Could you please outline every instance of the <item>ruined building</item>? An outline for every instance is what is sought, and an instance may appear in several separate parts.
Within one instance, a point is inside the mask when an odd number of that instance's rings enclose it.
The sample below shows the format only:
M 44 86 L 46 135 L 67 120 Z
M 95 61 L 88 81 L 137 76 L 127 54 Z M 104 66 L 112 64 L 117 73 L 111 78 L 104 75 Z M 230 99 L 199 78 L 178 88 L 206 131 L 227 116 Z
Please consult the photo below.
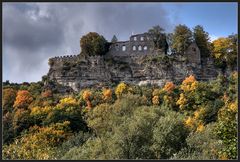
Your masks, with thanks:
M 50 58 L 49 61 L 50 68 L 47 76 L 50 80 L 54 80 L 63 85 L 70 86 L 73 90 L 77 91 L 87 87 L 97 87 L 110 86 L 122 82 L 141 85 L 154 84 L 161 86 L 167 81 L 180 82 L 187 76 L 191 75 L 195 75 L 198 80 L 207 80 L 215 78 L 222 71 L 214 66 L 213 61 L 209 58 L 203 60 L 201 57 L 200 51 L 196 43 L 192 43 L 186 50 L 183 55 L 178 54 L 166 55 L 161 51 L 155 49 L 153 42 L 147 33 L 132 35 L 128 41 L 120 41 L 111 44 L 108 52 L 102 56 L 90 56 L 86 57 L 81 55 L 66 56 Z

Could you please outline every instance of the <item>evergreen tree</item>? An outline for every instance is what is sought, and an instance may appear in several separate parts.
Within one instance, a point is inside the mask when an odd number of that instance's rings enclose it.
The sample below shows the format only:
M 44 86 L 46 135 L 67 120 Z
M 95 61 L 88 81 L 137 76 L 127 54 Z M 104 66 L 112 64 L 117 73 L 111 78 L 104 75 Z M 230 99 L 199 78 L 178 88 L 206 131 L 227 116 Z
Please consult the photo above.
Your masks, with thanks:
M 116 36 L 117 35 L 114 35 L 111 41 L 113 43 L 117 42 L 118 40 Z
M 196 43 L 199 48 L 201 53 L 201 57 L 209 57 L 210 53 L 210 49 L 209 34 L 205 31 L 204 30 L 202 26 L 198 25 L 194 27 L 193 32 L 193 36 Z
M 184 53 L 185 51 L 191 43 L 192 41 L 192 33 L 190 29 L 185 25 L 181 25 L 181 24 L 177 26 L 176 25 L 173 35 L 172 46 L 175 51 L 179 53 Z

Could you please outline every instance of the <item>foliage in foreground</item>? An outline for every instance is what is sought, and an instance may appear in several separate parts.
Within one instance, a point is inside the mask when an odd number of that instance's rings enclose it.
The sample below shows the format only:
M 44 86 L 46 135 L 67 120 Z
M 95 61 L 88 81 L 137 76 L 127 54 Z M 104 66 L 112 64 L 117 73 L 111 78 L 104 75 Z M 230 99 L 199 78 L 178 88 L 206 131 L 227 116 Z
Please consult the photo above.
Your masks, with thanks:
M 9 86 L 5 86 L 3 90 L 3 158 L 6 159 L 237 159 L 237 73 L 235 72 L 229 77 L 219 76 L 217 79 L 209 82 L 201 82 L 196 80 L 194 76 L 186 77 L 180 85 L 176 85 L 171 82 L 167 82 L 163 88 L 131 85 L 124 83 L 120 83 L 116 88 L 90 89 L 84 89 L 78 94 L 71 94 L 65 95 L 53 93 L 51 89 L 41 89 L 41 83 L 32 85 Z

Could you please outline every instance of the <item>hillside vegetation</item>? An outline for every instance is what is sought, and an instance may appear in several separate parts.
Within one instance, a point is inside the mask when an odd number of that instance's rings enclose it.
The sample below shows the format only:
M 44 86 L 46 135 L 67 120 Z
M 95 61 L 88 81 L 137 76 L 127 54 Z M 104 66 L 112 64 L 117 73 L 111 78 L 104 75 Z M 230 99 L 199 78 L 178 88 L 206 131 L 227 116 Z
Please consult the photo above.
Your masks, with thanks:
M 215 80 L 205 82 L 197 81 L 194 76 L 189 76 L 178 85 L 171 82 L 167 82 L 164 87 L 144 86 L 129 85 L 122 82 L 115 87 L 106 87 L 102 89 L 84 89 L 79 93 L 63 94 L 59 93 L 54 89 L 45 89 L 42 82 L 27 84 L 4 84 L 3 91 L 3 159 L 122 159 L 237 159 L 237 153 L 237 72 L 233 72 L 229 77 L 220 76 Z

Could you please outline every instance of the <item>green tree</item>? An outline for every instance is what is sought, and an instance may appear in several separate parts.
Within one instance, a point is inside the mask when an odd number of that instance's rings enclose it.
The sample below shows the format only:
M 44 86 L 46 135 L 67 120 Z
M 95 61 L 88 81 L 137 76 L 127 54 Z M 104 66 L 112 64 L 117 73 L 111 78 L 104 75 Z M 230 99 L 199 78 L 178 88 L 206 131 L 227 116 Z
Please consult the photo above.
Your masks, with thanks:
M 153 26 L 151 29 L 150 28 L 148 32 L 154 43 L 155 48 L 159 49 L 163 49 L 166 55 L 168 48 L 168 44 L 166 39 L 166 35 L 167 34 L 163 33 L 164 31 L 165 30 L 158 25 L 157 26 Z
M 200 50 L 202 58 L 203 57 L 209 57 L 210 53 L 210 49 L 208 48 L 210 48 L 209 35 L 205 30 L 204 32 L 204 28 L 202 26 L 198 25 L 193 28 L 193 36 L 196 43 Z
M 83 36 L 80 41 L 80 46 L 83 54 L 90 55 L 88 56 L 100 55 L 104 55 L 108 50 L 108 43 L 104 37 L 95 32 L 91 32 L 86 35 Z
M 223 146 L 223 145 L 218 139 L 214 133 L 215 123 L 212 123 L 207 125 L 203 131 L 199 132 L 195 132 L 188 136 L 186 140 L 187 144 L 187 146 L 182 148 L 179 152 L 172 157 L 171 158 L 171 159 L 180 160 L 211 160 L 209 159 L 215 160 L 219 158 L 218 156 L 218 152 Z
M 185 52 L 185 51 L 191 43 L 192 41 L 192 31 L 185 25 L 181 25 L 181 24 L 177 26 L 176 26 L 173 34 L 172 47 L 176 52 L 181 53 L 181 54 Z

